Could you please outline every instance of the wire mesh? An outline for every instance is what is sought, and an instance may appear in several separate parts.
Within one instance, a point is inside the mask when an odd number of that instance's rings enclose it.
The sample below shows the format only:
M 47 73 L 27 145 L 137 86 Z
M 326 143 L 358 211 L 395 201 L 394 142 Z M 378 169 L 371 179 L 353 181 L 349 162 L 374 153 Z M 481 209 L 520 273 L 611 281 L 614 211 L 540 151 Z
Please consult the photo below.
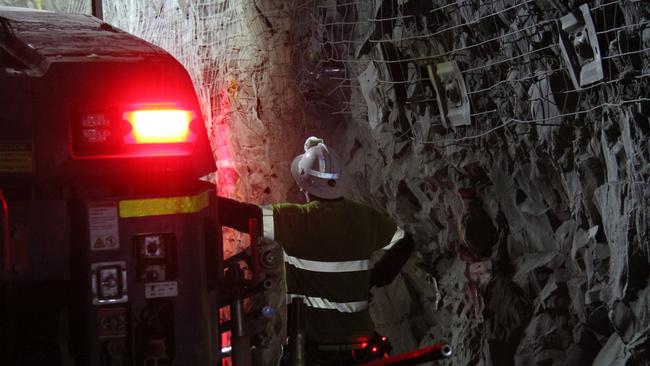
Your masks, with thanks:
M 327 63 L 345 65 L 345 73 L 331 78 L 337 81 L 338 95 L 346 97 L 338 113 L 371 118 L 362 108 L 366 103 L 358 78 L 371 62 L 380 71 L 376 86 L 381 94 L 391 93 L 391 89 L 402 87 L 421 94 L 409 95 L 407 100 L 397 101 L 403 107 L 428 103 L 431 110 L 437 109 L 436 102 L 440 97 L 430 90 L 431 77 L 421 72 L 414 77 L 396 78 L 390 69 L 392 65 L 418 70 L 427 65 L 453 60 L 459 63 L 468 88 L 472 113 L 470 127 L 443 130 L 426 138 L 410 137 L 413 143 L 443 146 L 486 136 L 512 123 L 525 123 L 557 128 L 558 123 L 542 123 L 549 118 L 537 118 L 531 114 L 530 104 L 558 105 L 554 98 L 569 95 L 580 101 L 588 100 L 587 95 L 606 86 L 615 90 L 596 104 L 579 103 L 574 110 L 565 110 L 552 116 L 554 121 L 567 121 L 578 115 L 593 112 L 602 113 L 612 107 L 645 102 L 648 89 L 638 89 L 644 97 L 623 101 L 617 100 L 630 82 L 643 84 L 649 69 L 648 39 L 639 39 L 642 31 L 648 28 L 648 5 L 638 1 L 610 2 L 590 1 L 601 44 L 611 48 L 603 51 L 602 62 L 608 77 L 575 91 L 566 77 L 569 72 L 559 48 L 560 17 L 578 8 L 549 1 L 378 1 L 365 2 L 316 0 L 304 7 L 310 12 L 309 23 L 298 23 L 294 26 L 310 28 L 302 32 L 311 36 L 309 54 L 317 53 L 320 57 L 315 65 L 304 64 L 302 68 L 311 68 L 311 72 L 301 72 L 303 76 L 320 72 Z M 535 98 L 506 93 L 503 104 L 510 108 L 495 108 L 492 102 L 504 89 L 530 91 L 537 84 L 553 75 L 564 75 L 559 85 L 554 84 Z M 638 63 L 640 57 L 644 63 L 633 76 L 621 76 L 622 63 Z M 379 46 L 387 44 L 394 45 L 399 57 L 383 58 Z M 504 113 L 504 109 L 517 109 L 517 113 Z M 370 121 L 370 125 L 380 125 L 386 121 Z M 626 47 L 616 46 L 617 41 L 626 42 Z M 431 125 L 440 125 L 434 115 Z

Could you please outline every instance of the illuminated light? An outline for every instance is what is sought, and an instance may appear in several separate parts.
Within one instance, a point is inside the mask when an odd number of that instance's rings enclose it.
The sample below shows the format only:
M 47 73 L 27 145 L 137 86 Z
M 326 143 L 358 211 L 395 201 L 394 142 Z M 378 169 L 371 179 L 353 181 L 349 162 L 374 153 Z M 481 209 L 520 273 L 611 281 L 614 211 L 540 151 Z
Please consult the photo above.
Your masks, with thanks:
M 381 339 L 384 343 L 385 342 L 387 341 L 387 337 L 386 336 L 382 336 Z
M 124 137 L 124 142 L 130 144 L 181 143 L 195 141 L 195 136 L 190 130 L 190 124 L 193 119 L 193 114 L 191 111 L 176 109 L 144 109 L 124 113 L 124 118 L 129 122 L 132 127 L 132 131 Z
M 375 346 L 373 346 L 371 350 L 373 351 L 371 352 L 378 352 L 378 348 Z
M 368 343 L 367 342 L 363 342 L 361 345 L 361 347 L 362 349 L 367 347 L 368 345 Z

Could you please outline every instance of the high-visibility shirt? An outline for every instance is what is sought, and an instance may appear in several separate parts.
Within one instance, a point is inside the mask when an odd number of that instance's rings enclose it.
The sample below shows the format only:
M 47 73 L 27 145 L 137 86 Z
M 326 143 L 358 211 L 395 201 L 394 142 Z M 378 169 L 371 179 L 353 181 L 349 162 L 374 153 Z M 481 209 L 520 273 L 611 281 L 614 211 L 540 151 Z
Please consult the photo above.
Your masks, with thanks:
M 381 248 L 387 248 L 403 237 L 403 231 L 398 230 L 390 219 L 370 207 L 345 199 L 322 201 L 314 201 L 304 204 L 281 203 L 262 207 L 264 236 L 279 243 L 284 251 L 288 303 L 295 297 L 301 297 L 307 306 L 305 314 L 305 331 L 309 339 L 321 342 L 344 343 L 364 341 L 373 334 L 374 325 L 368 311 L 370 257 L 372 252 Z

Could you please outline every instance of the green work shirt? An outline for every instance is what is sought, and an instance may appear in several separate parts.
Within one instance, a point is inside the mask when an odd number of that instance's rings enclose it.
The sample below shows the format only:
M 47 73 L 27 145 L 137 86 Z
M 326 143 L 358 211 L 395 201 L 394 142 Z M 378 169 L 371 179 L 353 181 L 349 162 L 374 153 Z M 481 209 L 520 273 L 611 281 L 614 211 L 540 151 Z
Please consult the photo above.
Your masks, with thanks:
M 297 297 L 303 298 L 306 305 L 305 330 L 308 338 L 318 342 L 339 343 L 363 342 L 374 333 L 374 325 L 368 311 L 369 271 L 372 267 L 370 260 L 372 251 L 389 246 L 399 239 L 396 226 L 389 218 L 366 206 L 346 199 L 315 201 L 304 204 L 278 204 L 262 207 L 264 236 L 274 240 L 282 246 L 284 253 L 288 302 Z

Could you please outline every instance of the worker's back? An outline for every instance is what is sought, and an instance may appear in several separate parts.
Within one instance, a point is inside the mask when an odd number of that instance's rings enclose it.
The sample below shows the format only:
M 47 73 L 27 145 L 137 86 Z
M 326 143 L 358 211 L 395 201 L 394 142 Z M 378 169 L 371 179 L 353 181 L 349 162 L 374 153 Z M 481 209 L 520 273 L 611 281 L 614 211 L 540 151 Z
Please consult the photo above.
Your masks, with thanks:
M 374 326 L 368 311 L 369 272 L 371 268 L 370 257 L 372 252 L 389 244 L 396 229 L 392 221 L 370 208 L 343 198 L 334 200 L 318 200 L 303 204 L 275 204 L 270 207 L 273 211 L 273 238 L 284 248 L 288 300 L 301 296 L 307 306 L 305 328 L 308 338 L 317 342 L 338 343 L 363 342 L 373 335 Z M 267 231 L 271 229 L 267 218 L 265 222 Z

